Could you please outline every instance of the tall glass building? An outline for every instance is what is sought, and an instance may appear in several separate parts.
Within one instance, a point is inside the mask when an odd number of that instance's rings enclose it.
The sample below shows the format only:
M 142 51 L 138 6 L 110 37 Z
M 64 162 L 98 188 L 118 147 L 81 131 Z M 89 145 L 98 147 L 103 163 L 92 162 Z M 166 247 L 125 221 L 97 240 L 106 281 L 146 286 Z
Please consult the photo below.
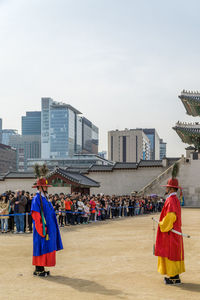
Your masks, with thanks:
M 13 129 L 4 129 L 1 131 L 2 135 L 2 144 L 7 145 L 9 146 L 10 144 L 10 138 L 13 136 L 18 136 L 18 131 Z
M 54 101 L 50 98 L 42 98 L 42 104 L 41 127 L 41 140 L 42 154 L 42 158 L 47 159 L 64 158 L 69 156 L 73 156 L 76 150 L 76 139 L 77 131 L 76 133 L 77 123 L 77 116 L 81 113 L 70 105 L 63 103 Z
M 10 146 L 16 149 L 17 155 L 17 167 L 18 171 L 26 171 L 27 167 L 27 159 L 33 159 L 37 158 L 37 159 L 41 158 L 41 139 L 40 135 L 12 135 L 9 140 L 9 142 Z
M 166 157 L 166 147 L 167 143 L 162 140 L 164 139 L 160 139 L 160 159 L 164 159 L 162 158 Z
M 30 112 L 26 112 L 26 116 L 22 116 L 22 135 L 41 135 L 41 112 L 39 111 L 32 111 Z
M 142 130 L 146 135 L 148 138 L 150 142 L 150 159 L 153 160 L 159 160 L 160 158 L 160 139 L 156 130 L 157 129 L 152 128 L 148 129 L 146 128 Z
M 81 112 L 76 109 L 70 105 L 62 102 L 57 102 L 50 98 L 42 98 L 41 101 L 42 110 L 41 115 L 41 155 L 42 159 L 51 159 L 72 157 L 74 154 L 91 153 L 98 154 L 98 128 L 92 124 L 93 123 L 81 116 Z
M 99 154 L 98 153 L 99 133 L 99 129 L 90 121 L 87 119 L 83 117 L 82 120 L 82 152 L 86 154 L 89 153 Z
M 76 136 L 75 149 L 76 147 L 75 151 L 77 154 L 81 154 L 82 152 L 82 129 L 83 125 L 82 118 L 80 115 L 76 115 Z

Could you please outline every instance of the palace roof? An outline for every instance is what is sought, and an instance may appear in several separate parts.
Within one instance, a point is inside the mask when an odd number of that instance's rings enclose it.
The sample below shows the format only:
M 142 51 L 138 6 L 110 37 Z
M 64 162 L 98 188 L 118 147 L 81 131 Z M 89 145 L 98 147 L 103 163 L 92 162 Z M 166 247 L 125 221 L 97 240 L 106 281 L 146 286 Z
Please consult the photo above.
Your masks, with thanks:
M 183 123 L 178 122 L 175 127 L 172 128 L 177 132 L 177 133 L 182 140 L 183 142 L 188 144 L 193 145 L 198 149 L 200 144 L 200 125 L 193 124 L 189 124 Z
M 186 91 L 184 89 L 179 97 L 181 100 L 185 108 L 188 115 L 195 116 L 200 116 L 200 92 L 196 92 Z

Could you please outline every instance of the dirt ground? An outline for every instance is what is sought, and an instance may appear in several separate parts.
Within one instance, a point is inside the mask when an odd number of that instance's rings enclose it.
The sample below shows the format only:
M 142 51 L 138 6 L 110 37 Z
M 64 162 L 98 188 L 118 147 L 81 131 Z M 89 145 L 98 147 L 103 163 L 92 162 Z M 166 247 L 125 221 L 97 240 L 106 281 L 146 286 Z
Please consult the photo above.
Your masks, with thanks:
M 55 268 L 51 268 L 51 276 L 47 278 L 32 277 L 33 268 L 31 264 L 32 256 L 32 235 L 24 235 L 0 234 L 0 299 L 69 299 L 73 300 L 142 299 L 163 299 L 167 300 L 180 299 L 200 299 L 200 209 L 182 209 L 184 232 L 191 234 L 192 238 L 184 240 L 185 250 L 186 273 L 182 275 L 183 285 L 170 287 L 164 285 L 162 276 L 157 273 L 157 260 L 152 254 L 152 216 L 142 216 L 111 221 L 104 223 L 62 228 L 62 237 L 65 249 L 57 254 L 57 264 Z

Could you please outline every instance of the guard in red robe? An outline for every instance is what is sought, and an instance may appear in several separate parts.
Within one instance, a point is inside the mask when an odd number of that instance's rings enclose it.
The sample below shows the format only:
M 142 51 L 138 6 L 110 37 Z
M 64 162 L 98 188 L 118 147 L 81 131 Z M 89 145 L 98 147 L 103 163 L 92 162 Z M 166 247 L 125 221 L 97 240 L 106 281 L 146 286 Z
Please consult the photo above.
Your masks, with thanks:
M 168 196 L 166 200 L 161 213 L 160 218 L 157 234 L 156 244 L 155 249 L 155 255 L 158 256 L 158 272 L 163 275 L 167 275 L 170 277 L 165 277 L 164 280 L 165 284 L 171 285 L 176 284 L 181 284 L 179 274 L 185 272 L 184 257 L 183 237 L 171 231 L 173 229 L 181 233 L 181 209 L 180 202 L 177 196 L 177 192 L 179 187 L 178 180 L 175 178 L 171 178 L 166 186 Z
M 35 267 L 34 276 L 40 276 L 45 277 L 51 274 L 49 271 L 45 271 L 45 267 L 51 267 L 55 266 L 56 262 L 56 251 L 62 250 L 63 248 L 62 242 L 58 225 L 55 212 L 51 202 L 49 202 L 46 196 L 47 194 L 47 188 L 51 186 L 47 184 L 47 180 L 45 178 L 41 178 L 37 180 L 37 184 L 32 187 L 37 187 L 38 191 L 36 195 L 32 201 L 31 211 L 33 220 L 33 264 Z

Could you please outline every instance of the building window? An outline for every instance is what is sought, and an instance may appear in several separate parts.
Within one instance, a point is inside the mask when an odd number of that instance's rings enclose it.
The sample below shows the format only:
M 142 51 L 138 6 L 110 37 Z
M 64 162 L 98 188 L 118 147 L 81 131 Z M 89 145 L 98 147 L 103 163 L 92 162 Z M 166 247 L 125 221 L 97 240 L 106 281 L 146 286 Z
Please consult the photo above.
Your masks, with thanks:
M 138 161 L 138 136 L 136 136 L 136 164 Z
M 126 162 L 126 136 L 123 136 L 123 162 Z
M 111 161 L 113 161 L 113 136 L 111 136 Z

